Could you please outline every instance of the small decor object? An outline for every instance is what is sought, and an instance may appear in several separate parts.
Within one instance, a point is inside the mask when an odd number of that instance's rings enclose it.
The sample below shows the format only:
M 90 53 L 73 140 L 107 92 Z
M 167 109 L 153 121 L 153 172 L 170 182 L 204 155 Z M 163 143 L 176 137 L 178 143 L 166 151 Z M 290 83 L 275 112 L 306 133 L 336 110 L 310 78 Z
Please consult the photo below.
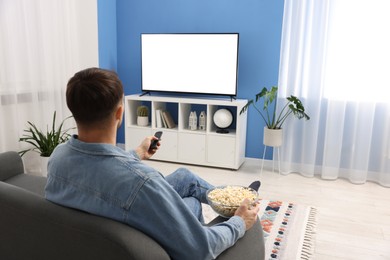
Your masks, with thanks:
M 162 128 L 168 128 L 168 126 L 163 114 L 164 112 L 164 110 L 158 110 L 155 112 L 159 112 L 159 116 L 161 120 L 161 124 Z M 159 120 L 158 118 L 157 120 Z
M 230 127 L 233 121 L 233 114 L 227 109 L 220 109 L 216 111 L 213 117 L 214 124 L 219 128 L 217 131 L 217 133 L 225 134 L 230 132 L 226 129 Z
M 189 129 L 192 130 L 197 130 L 197 116 L 196 111 L 191 111 L 189 117 Z
M 47 174 L 47 163 L 48 159 L 54 150 L 58 145 L 67 141 L 70 137 L 69 131 L 75 128 L 63 129 L 63 125 L 66 120 L 72 116 L 67 117 L 63 120 L 57 129 L 55 128 L 56 114 L 56 110 L 53 115 L 52 129 L 47 129 L 46 132 L 39 130 L 34 124 L 29 121 L 28 120 L 29 128 L 24 130 L 25 134 L 18 140 L 21 142 L 25 142 L 29 144 L 33 145 L 33 147 L 21 151 L 18 153 L 22 156 L 26 153 L 30 151 L 34 151 L 39 153 L 42 159 L 42 168 L 41 166 L 42 173 L 45 177 Z
M 188 129 L 192 130 L 190 129 L 192 129 L 194 119 L 193 118 L 193 112 L 191 111 L 189 115 L 188 122 Z
M 205 111 L 201 111 L 200 115 L 199 116 L 199 129 L 202 130 L 206 130 L 206 115 Z
M 176 126 L 176 125 L 171 115 L 168 111 L 164 111 L 162 112 L 163 114 L 163 119 L 166 123 L 167 128 L 175 128 Z
M 142 105 L 137 108 L 137 125 L 142 126 L 147 126 L 149 123 L 149 110 L 147 106 Z
M 292 95 L 286 98 L 287 102 L 283 107 L 278 115 L 276 115 L 276 107 L 277 103 L 276 100 L 278 87 L 274 86 L 269 90 L 265 87 L 255 96 L 255 100 L 249 100 L 245 106 L 241 109 L 240 114 L 244 113 L 252 105 L 255 109 L 260 115 L 266 124 L 266 128 L 271 129 L 282 129 L 282 125 L 291 114 L 299 119 L 305 118 L 306 120 L 310 120 L 310 117 L 306 114 L 305 109 L 301 101 L 296 97 Z M 263 99 L 263 111 L 265 111 L 265 114 L 262 113 L 261 109 L 257 107 L 255 103 Z M 269 111 L 269 106 L 274 103 L 272 112 Z M 268 134 L 264 134 L 264 137 L 271 136 Z M 264 144 L 267 145 L 268 141 L 264 141 Z
M 163 126 L 162 111 L 158 109 L 154 112 L 156 112 L 156 127 L 158 128 L 162 128 Z

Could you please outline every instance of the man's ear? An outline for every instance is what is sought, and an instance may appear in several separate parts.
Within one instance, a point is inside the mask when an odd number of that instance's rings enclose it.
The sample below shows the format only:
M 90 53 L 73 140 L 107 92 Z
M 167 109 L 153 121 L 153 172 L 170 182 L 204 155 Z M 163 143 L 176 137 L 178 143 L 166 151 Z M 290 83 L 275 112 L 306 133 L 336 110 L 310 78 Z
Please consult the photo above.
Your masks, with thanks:
M 124 111 L 124 107 L 122 103 L 117 107 L 117 108 L 115 116 L 116 119 L 122 121 L 123 113 Z
M 123 118 L 124 110 L 124 105 L 122 101 L 121 103 L 117 108 L 115 115 L 115 120 L 117 120 L 118 121 L 117 126 L 118 129 L 121 126 Z

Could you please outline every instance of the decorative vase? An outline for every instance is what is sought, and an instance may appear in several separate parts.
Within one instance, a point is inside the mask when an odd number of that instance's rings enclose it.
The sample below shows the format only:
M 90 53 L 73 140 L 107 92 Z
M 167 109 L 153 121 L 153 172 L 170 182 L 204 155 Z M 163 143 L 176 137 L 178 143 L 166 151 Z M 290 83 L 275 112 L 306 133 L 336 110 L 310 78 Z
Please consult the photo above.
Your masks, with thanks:
M 266 127 L 264 127 L 263 144 L 267 146 L 274 147 L 279 147 L 282 145 L 283 141 L 283 130 L 281 129 L 270 129 Z
M 45 177 L 47 177 L 47 170 L 48 162 L 50 157 L 41 156 L 40 158 L 41 160 L 41 175 Z
M 206 130 L 206 126 L 207 118 L 206 113 L 205 111 L 201 111 L 201 112 L 199 116 L 199 129 L 202 130 Z
M 150 123 L 149 122 L 148 116 L 138 116 L 137 119 L 137 125 L 140 126 L 146 126 Z

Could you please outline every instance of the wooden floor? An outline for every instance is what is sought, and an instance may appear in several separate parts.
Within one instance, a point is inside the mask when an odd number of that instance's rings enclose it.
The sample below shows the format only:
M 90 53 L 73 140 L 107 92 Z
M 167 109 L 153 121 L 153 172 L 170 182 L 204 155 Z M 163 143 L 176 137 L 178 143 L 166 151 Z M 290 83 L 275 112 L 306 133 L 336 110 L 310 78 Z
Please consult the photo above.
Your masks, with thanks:
M 390 188 L 386 188 L 374 183 L 367 183 L 363 185 L 356 185 L 342 179 L 331 181 L 322 180 L 318 177 L 307 178 L 297 174 L 281 175 L 266 168 L 261 174 L 261 161 L 256 159 L 248 159 L 238 171 L 188 165 L 184 165 L 214 185 L 230 184 L 247 185 L 255 180 L 261 180 L 260 195 L 266 199 L 275 199 L 303 204 L 316 207 L 318 211 L 317 216 L 316 238 L 314 259 L 324 260 L 333 259 L 374 260 L 390 259 Z M 153 161 L 146 162 L 166 175 L 183 165 Z

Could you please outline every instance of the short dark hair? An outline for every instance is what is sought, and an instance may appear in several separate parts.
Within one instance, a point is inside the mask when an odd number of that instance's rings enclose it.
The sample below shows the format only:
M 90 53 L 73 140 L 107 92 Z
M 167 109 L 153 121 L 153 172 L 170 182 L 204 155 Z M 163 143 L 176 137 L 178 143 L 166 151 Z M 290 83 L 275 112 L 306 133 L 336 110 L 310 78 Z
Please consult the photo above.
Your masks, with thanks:
M 66 92 L 66 99 L 67 105 L 74 117 L 77 123 L 86 124 L 94 123 L 106 120 L 114 111 L 123 97 L 123 86 L 118 76 L 115 72 L 98 68 L 90 68 L 77 72 L 68 82 Z

